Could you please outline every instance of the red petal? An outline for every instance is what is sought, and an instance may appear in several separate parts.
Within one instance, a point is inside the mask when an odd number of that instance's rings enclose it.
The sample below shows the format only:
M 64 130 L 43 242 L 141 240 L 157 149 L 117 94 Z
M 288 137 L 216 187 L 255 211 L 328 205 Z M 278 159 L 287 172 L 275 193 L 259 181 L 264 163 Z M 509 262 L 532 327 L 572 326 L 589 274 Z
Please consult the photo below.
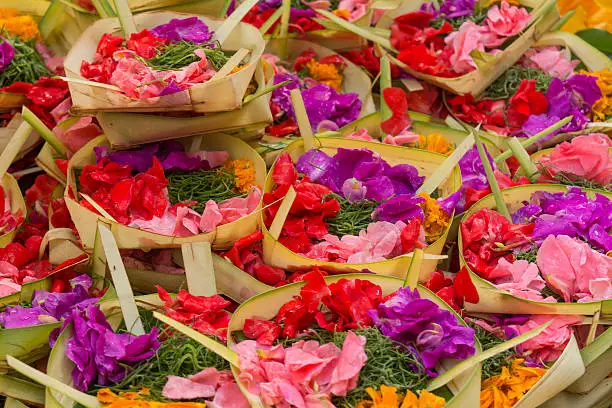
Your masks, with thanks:
M 472 281 L 467 268 L 463 267 L 457 274 L 454 281 L 453 286 L 457 295 L 463 297 L 467 302 L 472 303 L 479 303 L 479 296 L 476 288 Z

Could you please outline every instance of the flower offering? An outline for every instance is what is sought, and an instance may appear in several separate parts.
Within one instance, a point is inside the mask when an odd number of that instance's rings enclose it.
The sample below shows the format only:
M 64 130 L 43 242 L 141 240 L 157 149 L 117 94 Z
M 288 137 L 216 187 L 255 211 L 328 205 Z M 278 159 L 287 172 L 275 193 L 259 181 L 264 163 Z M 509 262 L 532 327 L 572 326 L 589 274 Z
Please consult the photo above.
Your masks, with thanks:
M 448 78 L 457 77 L 475 70 L 477 66 L 473 56 L 474 51 L 482 54 L 499 52 L 528 26 L 532 18 L 531 11 L 520 5 L 513 5 L 504 0 L 499 3 L 495 2 L 488 7 L 474 1 L 464 1 L 446 0 L 437 8 L 434 3 L 423 3 L 421 10 L 397 16 L 391 26 L 391 44 L 399 51 L 398 59 L 414 70 L 425 74 Z
M 612 275 L 612 258 L 606 255 L 612 248 L 610 216 L 611 200 L 602 194 L 589 195 L 579 188 L 573 187 L 564 192 L 554 193 L 540 190 L 532 194 L 530 201 L 514 212 L 511 222 L 496 211 L 485 208 L 478 210 L 465 219 L 461 225 L 462 255 L 468 267 L 478 275 L 492 283 L 498 288 L 520 298 L 544 302 L 590 302 L 612 298 L 610 283 Z
M 301 53 L 289 67 L 279 60 L 277 56 L 267 54 L 263 57 L 266 62 L 271 65 L 274 73 L 273 83 L 278 84 L 288 81 L 290 82 L 273 91 L 270 101 L 270 106 L 274 119 L 274 124 L 265 129 L 267 134 L 278 137 L 299 136 L 299 131 L 290 94 L 291 89 L 300 89 L 311 126 L 314 131 L 330 130 L 334 131 L 358 118 L 362 107 L 362 102 L 358 94 L 345 92 L 343 72 L 348 63 L 339 55 L 333 54 L 322 58 L 318 57 L 314 50 L 310 49 Z
M 241 385 L 267 405 L 293 407 L 308 406 L 316 401 L 324 401 L 327 407 L 355 406 L 370 407 L 382 398 L 389 399 L 402 395 L 408 407 L 418 406 L 415 401 L 431 402 L 436 406 L 444 406 L 445 398 L 424 390 L 429 379 L 437 375 L 440 360 L 445 358 L 464 359 L 475 353 L 474 331 L 464 325 L 457 316 L 415 290 L 404 288 L 385 295 L 382 287 L 367 279 L 339 278 L 326 282 L 317 271 L 305 275 L 299 294 L 280 307 L 275 317 L 269 320 L 258 318 L 253 308 L 249 319 L 246 305 L 237 311 L 245 321 L 241 331 L 232 332 L 235 341 L 233 348 L 239 357 L 240 369 L 237 378 Z M 291 291 L 290 286 L 275 291 Z M 313 368 L 304 371 L 304 364 Z
M 116 86 L 128 97 L 136 99 L 143 99 L 166 95 L 182 91 L 194 85 L 208 82 L 225 64 L 230 57 L 212 39 L 213 33 L 205 23 L 195 16 L 183 19 L 173 19 L 167 23 L 135 33 L 126 39 L 110 34 L 103 35 L 98 44 L 93 62 L 82 60 L 80 73 L 86 79 Z
M 343 263 L 360 263 L 375 262 L 395 257 L 426 246 L 440 237 L 448 226 L 458 197 L 454 194 L 447 199 L 434 199 L 425 194 L 416 194 L 424 179 L 413 166 L 406 164 L 392 166 L 375 153 L 367 149 L 346 149 L 340 148 L 333 157 L 321 150 L 311 150 L 302 155 L 295 164 L 287 153 L 281 154 L 272 171 L 272 178 L 275 183 L 274 190 L 264 195 L 264 204 L 272 204 L 293 185 L 297 195 L 282 229 L 279 241 L 288 248 L 308 258 Z M 273 205 L 264 212 L 266 225 L 270 225 L 278 207 Z
M 95 148 L 98 159 L 96 165 L 85 165 L 79 176 L 80 191 L 91 196 L 97 205 L 93 205 L 89 200 L 82 200 L 81 205 L 96 213 L 98 205 L 117 222 L 135 228 L 168 236 L 185 237 L 215 230 L 217 226 L 233 222 L 251 213 L 259 204 L 262 192 L 255 182 L 255 172 L 253 163 L 246 159 L 230 160 L 227 151 L 204 151 L 186 152 L 184 146 L 177 142 L 165 142 L 146 146 L 137 150 L 110 152 L 104 147 Z

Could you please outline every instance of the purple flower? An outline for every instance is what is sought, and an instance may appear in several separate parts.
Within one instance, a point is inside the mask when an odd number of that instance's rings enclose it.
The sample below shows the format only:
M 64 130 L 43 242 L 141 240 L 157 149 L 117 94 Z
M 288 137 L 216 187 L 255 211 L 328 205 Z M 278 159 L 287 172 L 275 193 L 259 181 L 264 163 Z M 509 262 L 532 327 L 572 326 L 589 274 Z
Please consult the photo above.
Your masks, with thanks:
M 594 249 L 606 252 L 612 249 L 612 240 L 609 232 L 612 227 L 612 201 L 601 194 L 596 194 L 595 199 L 589 199 L 585 192 L 576 186 L 568 189 L 568 193 L 550 193 L 543 191 L 539 191 L 533 194 L 531 201 L 533 206 L 540 206 L 542 214 L 536 217 L 532 238 L 540 243 L 549 235 L 563 235 L 584 240 L 590 244 Z M 519 209 L 522 213 L 531 211 Z
M 370 317 L 383 334 L 398 342 L 410 347 L 415 347 L 422 357 L 423 364 L 430 376 L 437 375 L 433 370 L 440 360 L 446 358 L 463 359 L 475 354 L 475 343 L 474 330 L 459 324 L 456 317 L 450 312 L 442 309 L 429 299 L 421 299 L 416 289 L 412 292 L 410 288 L 400 288 L 394 297 L 369 312 Z
M 226 12 L 226 16 L 228 16 L 230 15 L 235 11 L 236 7 L 236 0 L 231 0 Z
M 353 93 L 339 94 L 336 90 L 325 84 L 319 84 L 301 92 L 312 129 L 316 130 L 320 122 L 324 120 L 331 120 L 340 127 L 344 126 L 352 122 L 358 118 L 362 103 L 359 99 L 359 94 Z
M 554 116 L 549 116 L 546 114 L 540 114 L 538 115 L 530 115 L 523 125 L 522 128 L 516 135 L 522 137 L 527 137 L 532 136 L 557 123 L 561 118 Z M 540 140 L 544 141 L 548 139 L 561 132 L 563 128 L 555 130 Z M 582 120 L 577 117 L 576 121 L 581 122 Z M 573 124 L 571 122 L 566 125 L 567 126 Z M 583 116 L 585 115 L 579 114 Z
M 517 224 L 527 224 L 533 221 L 534 218 L 542 214 L 542 209 L 539 205 L 535 204 L 526 204 L 526 205 L 517 210 L 512 216 L 512 223 Z
M 108 148 L 104 147 L 98 147 L 94 148 L 98 160 L 105 157 L 121 165 L 131 165 L 136 173 L 141 173 L 150 169 L 153 164 L 153 157 L 157 158 L 166 172 L 182 171 L 206 170 L 211 168 L 208 162 L 198 157 L 186 154 L 184 145 L 176 141 L 166 141 L 159 143 L 148 144 L 136 149 L 119 151 L 108 153 Z
M 353 177 L 358 167 L 363 163 L 368 163 L 375 160 L 373 152 L 367 149 L 351 149 L 339 148 L 334 157 L 338 164 L 338 169 L 337 176 L 339 181 L 343 183 L 347 179 Z
M 290 22 L 294 22 L 300 19 L 301 18 L 306 18 L 311 19 L 315 17 L 316 13 L 313 9 L 309 8 L 305 9 L 300 9 L 294 8 L 292 7 L 290 11 Z
M 433 3 L 425 3 L 421 5 L 421 11 L 432 13 L 436 19 L 439 16 L 449 19 L 472 15 L 474 8 L 475 0 L 445 0 L 440 6 L 439 13 Z
M 153 328 L 150 333 L 139 336 L 134 336 L 128 333 L 116 334 L 112 329 L 105 316 L 97 306 L 93 305 L 83 310 L 73 309 L 70 319 L 74 329 L 74 335 L 67 343 L 65 352 L 67 357 L 76 364 L 72 374 L 75 387 L 81 391 L 86 392 L 92 384 L 107 385 L 113 382 L 121 381 L 126 375 L 126 365 L 132 365 L 153 356 L 160 344 L 157 339 L 157 328 Z
M 365 199 L 366 192 L 366 188 L 362 182 L 354 178 L 351 178 L 344 181 L 342 188 L 342 195 L 350 202 L 356 202 L 361 201 Z
M 6 329 L 28 327 L 43 324 L 39 317 L 42 313 L 40 308 L 16 306 L 8 306 L 6 310 L 0 314 L 0 325 Z
M 157 26 L 150 31 L 157 37 L 165 38 L 172 42 L 189 41 L 198 44 L 206 43 L 211 40 L 212 34 L 206 24 L 194 16 L 183 19 L 172 19 L 169 23 Z
M 385 176 L 381 176 L 383 177 L 370 179 L 365 182 L 366 190 L 366 199 L 379 202 L 384 201 L 388 199 L 393 196 L 395 192 L 392 180 Z
M 417 168 L 409 164 L 400 164 L 390 168 L 385 174 L 392 180 L 396 195 L 409 194 L 414 194 L 418 188 L 422 185 L 425 178 L 424 176 L 419 176 Z
M 463 187 L 478 190 L 484 190 L 489 188 L 488 182 L 484 168 L 476 147 L 474 146 L 460 159 L 459 164 L 461 172 Z M 495 163 L 487 150 L 487 156 L 494 170 L 496 169 Z
M 582 75 L 574 75 L 564 81 L 557 78 L 552 79 L 546 94 L 549 106 L 546 116 L 550 118 L 557 118 L 555 122 L 569 115 L 574 115 L 572 121 L 560 129 L 561 132 L 569 132 L 583 129 L 589 121 L 587 116 L 591 111 L 592 106 L 602 95 L 601 91 L 597 84 L 597 78 L 592 76 Z
M 173 80 L 171 80 L 171 82 L 164 88 L 162 90 L 159 95 L 159 96 L 163 96 L 181 92 L 182 90 L 178 84 Z
M 16 306 L 12 307 L 9 306 L 5 312 L 0 313 L 0 324 L 5 328 L 13 328 L 26 327 L 48 323 L 57 322 L 68 317 L 73 309 L 78 308 L 84 308 L 97 302 L 99 298 L 90 298 L 88 291 L 92 285 L 92 279 L 87 275 L 82 275 L 70 281 L 72 285 L 72 291 L 63 293 L 59 292 L 35 291 L 33 295 L 31 307 Z
M 4 71 L 5 68 L 11 63 L 13 59 L 15 54 L 15 50 L 13 46 L 6 40 L 0 43 L 0 72 Z
M 311 181 L 319 183 L 328 187 L 334 192 L 340 194 L 342 185 L 337 176 L 338 174 L 338 163 L 335 158 L 332 158 L 322 151 L 314 149 L 307 152 L 300 157 L 296 165 L 297 171 L 306 175 Z
M 460 206 L 460 202 L 462 195 L 462 191 L 457 191 L 444 198 L 437 199 L 437 203 L 439 204 L 442 209 L 449 217 L 453 215 L 453 212 L 458 213 L 464 212 L 462 206 Z
M 270 9 L 275 9 L 279 8 L 282 4 L 282 0 L 262 0 L 257 3 L 257 4 L 259 8 L 259 11 L 262 12 L 265 10 Z
M 417 196 L 401 195 L 392 198 L 377 207 L 372 215 L 372 218 L 377 221 L 385 221 L 393 223 L 400 221 L 407 222 L 414 218 L 419 218 L 422 222 L 424 218 L 424 213 L 419 204 L 423 203 L 425 199 Z
M 289 117 L 293 118 L 295 117 L 290 92 L 293 89 L 299 88 L 301 83 L 300 79 L 297 75 L 289 74 L 279 74 L 274 76 L 273 82 L 275 85 L 287 81 L 293 81 L 285 85 L 272 91 L 271 103 L 279 106 L 279 108 L 285 112 Z

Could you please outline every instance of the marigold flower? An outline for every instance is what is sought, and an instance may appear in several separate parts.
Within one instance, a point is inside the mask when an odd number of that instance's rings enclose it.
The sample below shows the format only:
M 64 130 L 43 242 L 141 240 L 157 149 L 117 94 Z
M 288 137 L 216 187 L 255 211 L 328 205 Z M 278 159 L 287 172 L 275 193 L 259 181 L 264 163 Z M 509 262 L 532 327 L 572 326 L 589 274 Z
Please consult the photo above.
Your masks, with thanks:
M 450 223 L 450 217 L 442 208 L 435 199 L 431 198 L 427 193 L 421 193 L 420 196 L 424 198 L 425 202 L 421 204 L 424 214 L 423 227 L 425 231 L 427 241 L 431 243 L 438 239 Z
M 547 369 L 536 367 L 527 367 L 520 365 L 525 361 L 522 359 L 514 359 L 511 367 L 502 367 L 502 373 L 492 377 L 483 382 L 480 397 L 480 408 L 510 408 L 516 404 L 542 377 L 547 371 Z
M 608 4 L 601 0 L 558 0 L 557 6 L 561 15 L 563 16 L 570 11 L 575 11 L 575 14 L 563 25 L 562 30 L 573 33 L 588 28 L 600 28 L 608 31 L 612 30 L 612 7 L 609 2 Z
M 416 394 L 408 390 L 400 404 L 401 396 L 397 394 L 397 388 L 385 385 L 381 385 L 380 392 L 371 387 L 365 388 L 372 401 L 362 401 L 358 403 L 357 408 L 418 408 L 422 407 L 435 408 L 442 408 L 445 404 L 445 399 L 425 390 L 421 390 L 418 397 Z
M 149 390 L 145 388 L 142 389 L 138 392 L 128 392 L 118 395 L 107 388 L 99 390 L 97 394 L 98 401 L 102 403 L 105 408 L 206 408 L 206 403 L 186 402 L 166 402 L 168 403 L 145 400 L 142 398 L 149 395 Z
M 612 116 L 612 70 L 606 68 L 603 70 L 594 72 L 582 71 L 579 73 L 597 77 L 597 84 L 601 91 L 602 97 L 596 101 L 592 108 L 594 121 L 605 121 L 608 117 Z
M 340 8 L 335 10 L 331 12 L 341 18 L 347 20 L 349 20 L 350 16 L 350 11 L 346 9 L 342 8 Z
M 309 75 L 318 82 L 323 83 L 333 88 L 338 92 L 342 92 L 342 85 L 343 77 L 336 65 L 321 63 L 312 58 L 306 65 Z
M 10 35 L 19 36 L 22 40 L 27 41 L 32 39 L 36 39 L 40 37 L 37 24 L 30 15 L 19 15 L 19 10 L 3 8 L 0 11 L 0 27 Z
M 251 188 L 258 185 L 255 181 L 256 175 L 255 168 L 253 162 L 247 159 L 240 159 L 231 161 L 227 164 L 228 168 L 232 169 L 234 174 L 236 186 L 240 192 L 247 193 L 251 190 Z
M 454 149 L 454 146 L 440 134 L 435 133 L 426 136 L 424 135 L 419 135 L 418 148 L 447 155 L 450 155 Z

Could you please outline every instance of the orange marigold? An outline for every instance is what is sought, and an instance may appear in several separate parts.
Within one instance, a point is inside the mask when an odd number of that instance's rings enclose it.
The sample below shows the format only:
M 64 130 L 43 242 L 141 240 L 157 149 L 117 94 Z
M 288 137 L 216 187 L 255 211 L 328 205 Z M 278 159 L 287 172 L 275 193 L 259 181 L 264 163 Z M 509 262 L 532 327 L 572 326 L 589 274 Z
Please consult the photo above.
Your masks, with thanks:
M 128 392 L 118 395 L 107 388 L 105 388 L 98 391 L 97 396 L 99 402 L 102 403 L 104 408 L 206 408 L 206 403 L 186 402 L 168 402 L 166 403 L 146 400 L 142 398 L 149 395 L 149 390 L 144 388 L 138 392 Z
M 342 88 L 342 84 L 343 78 L 341 73 L 336 65 L 330 64 L 321 63 L 315 60 L 316 59 L 312 59 L 305 65 L 308 71 L 310 76 L 318 82 L 326 84 L 331 87 L 335 89 L 337 92 L 341 92 Z
M 454 145 L 447 140 L 441 135 L 436 133 L 425 136 L 426 135 L 419 135 L 418 148 L 447 155 L 450 155 L 454 149 Z
M 444 232 L 450 222 L 450 217 L 441 207 L 436 200 L 432 198 L 426 193 L 421 193 L 420 196 L 424 198 L 425 202 L 421 204 L 424 214 L 423 227 L 425 231 L 426 238 L 429 243 L 436 241 Z
M 528 367 L 522 366 L 524 359 L 515 359 L 512 363 L 511 367 L 502 367 L 502 372 L 498 375 L 492 377 L 483 382 L 480 397 L 480 408 L 510 408 L 516 404 L 542 377 L 547 371 L 547 369 L 536 367 Z
M 235 183 L 238 190 L 243 193 L 247 193 L 255 186 L 260 187 L 256 182 L 256 172 L 255 167 L 253 162 L 248 159 L 240 159 L 238 160 L 233 160 L 227 163 L 227 167 L 233 172 L 235 179 Z

